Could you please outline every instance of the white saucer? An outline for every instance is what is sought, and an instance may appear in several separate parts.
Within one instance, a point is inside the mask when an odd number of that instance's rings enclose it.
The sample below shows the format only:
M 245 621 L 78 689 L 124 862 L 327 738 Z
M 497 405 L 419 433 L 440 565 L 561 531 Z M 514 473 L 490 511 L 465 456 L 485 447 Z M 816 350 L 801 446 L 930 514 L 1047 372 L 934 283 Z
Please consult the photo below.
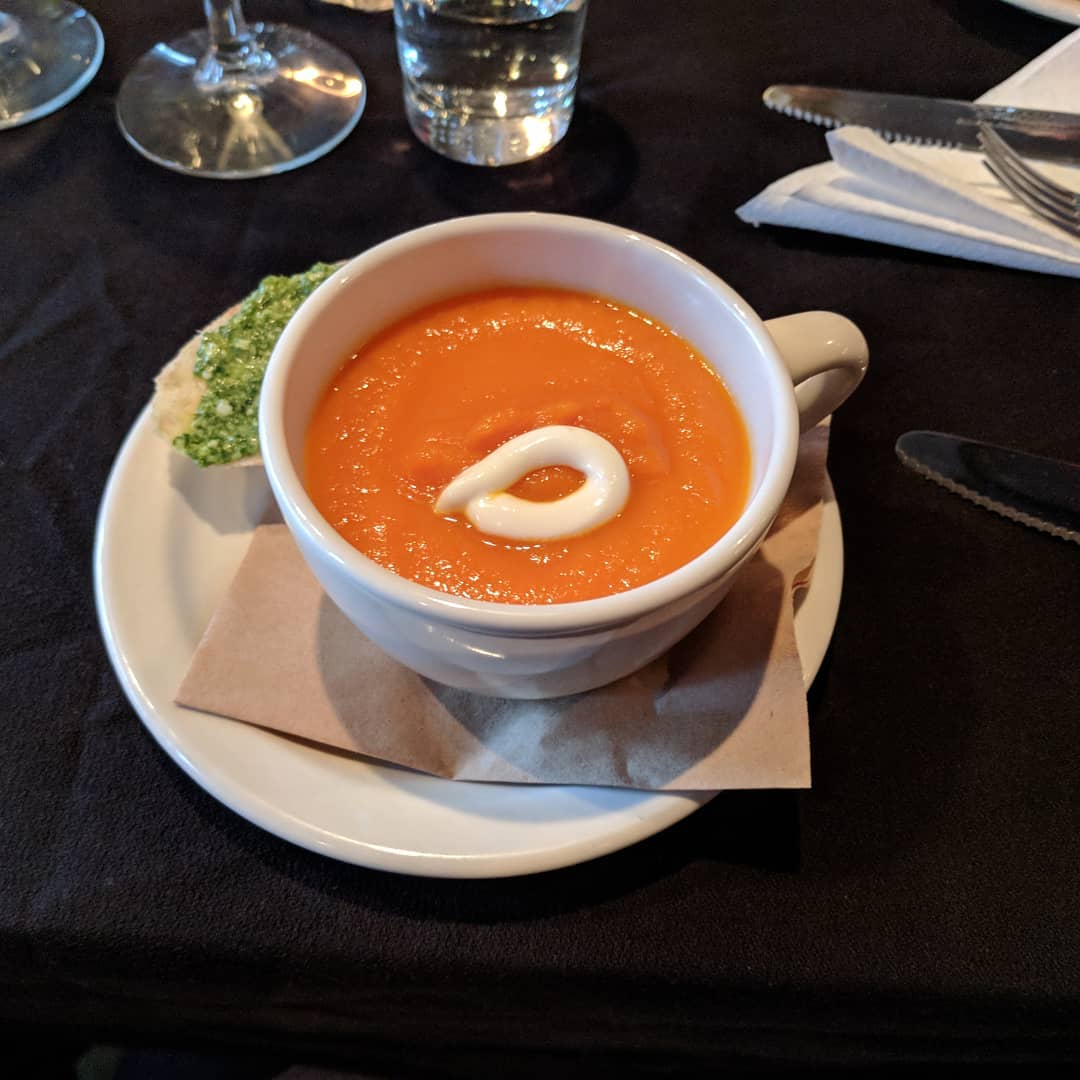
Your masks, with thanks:
M 1080 24 L 1080 0 L 1003 0 L 1013 6 L 1050 19 L 1073 24 Z
M 172 452 L 156 434 L 145 410 L 127 436 L 106 486 L 97 524 L 94 569 L 97 609 L 107 649 L 121 684 L 143 723 L 170 756 L 205 790 L 257 826 L 310 850 L 367 867 L 426 876 L 470 878 L 510 876 L 564 867 L 620 849 L 679 821 L 709 800 L 712 793 L 662 794 L 606 788 L 501 785 L 445 781 L 351 756 L 325 751 L 246 725 L 175 705 L 172 699 L 211 615 L 231 581 L 271 495 L 260 467 L 204 471 Z M 843 547 L 839 514 L 829 485 L 814 576 L 796 611 L 795 629 L 808 685 L 818 670 L 834 628 L 843 578 Z

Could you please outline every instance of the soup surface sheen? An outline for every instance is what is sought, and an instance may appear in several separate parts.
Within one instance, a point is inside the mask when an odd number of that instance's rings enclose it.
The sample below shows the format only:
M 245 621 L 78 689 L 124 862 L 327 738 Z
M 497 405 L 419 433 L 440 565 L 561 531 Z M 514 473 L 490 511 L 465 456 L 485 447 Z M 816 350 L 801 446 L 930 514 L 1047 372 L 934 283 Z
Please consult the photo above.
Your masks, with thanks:
M 596 598 L 640 586 L 673 571 L 710 547 L 738 518 L 749 494 L 750 448 L 741 415 L 719 376 L 691 346 L 654 319 L 603 297 L 543 287 L 498 288 L 453 298 L 416 311 L 352 350 L 317 404 L 306 441 L 306 488 L 319 511 L 345 539 L 372 560 L 406 578 L 457 596 L 496 602 L 546 604 Z M 439 516 L 432 507 L 444 485 L 512 437 L 545 425 L 578 425 L 602 435 L 622 453 L 631 477 L 629 500 L 617 517 L 590 532 L 562 540 L 541 542 L 508 541 L 479 532 L 464 516 Z M 581 483 L 581 474 L 565 466 L 533 471 L 508 490 L 520 497 L 543 501 L 567 495 Z

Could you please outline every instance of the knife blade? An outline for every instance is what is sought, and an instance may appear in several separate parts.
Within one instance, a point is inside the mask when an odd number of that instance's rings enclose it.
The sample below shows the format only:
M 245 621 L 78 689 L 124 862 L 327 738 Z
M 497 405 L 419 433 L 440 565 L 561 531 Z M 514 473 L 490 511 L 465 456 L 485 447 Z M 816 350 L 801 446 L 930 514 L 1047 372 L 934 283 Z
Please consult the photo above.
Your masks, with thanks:
M 943 433 L 928 431 L 911 431 L 902 435 L 894 446 L 900 461 L 915 472 L 976 504 L 1010 519 L 1080 545 L 1080 465 L 1044 457 Z
M 1080 165 L 1080 115 L 998 105 L 981 105 L 963 101 L 809 86 L 775 85 L 766 89 L 762 98 L 767 107 L 793 117 L 828 127 L 849 124 L 871 128 L 887 140 L 980 151 L 976 126 L 981 122 L 993 125 L 1018 153 L 1043 160 Z

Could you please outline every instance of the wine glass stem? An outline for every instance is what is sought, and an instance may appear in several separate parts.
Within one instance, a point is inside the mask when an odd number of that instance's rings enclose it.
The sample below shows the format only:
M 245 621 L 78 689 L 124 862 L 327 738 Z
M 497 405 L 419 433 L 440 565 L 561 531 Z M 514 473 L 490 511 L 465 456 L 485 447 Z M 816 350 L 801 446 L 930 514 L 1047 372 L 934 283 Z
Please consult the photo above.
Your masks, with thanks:
M 208 24 L 209 35 L 212 47 L 230 49 L 247 42 L 249 35 L 240 0 L 202 0 Z
M 240 0 L 202 0 L 208 26 L 209 48 L 200 61 L 196 73 L 196 81 L 211 88 L 233 80 L 238 76 L 251 76 L 266 72 L 272 65 L 272 59 L 256 45 L 243 14 Z

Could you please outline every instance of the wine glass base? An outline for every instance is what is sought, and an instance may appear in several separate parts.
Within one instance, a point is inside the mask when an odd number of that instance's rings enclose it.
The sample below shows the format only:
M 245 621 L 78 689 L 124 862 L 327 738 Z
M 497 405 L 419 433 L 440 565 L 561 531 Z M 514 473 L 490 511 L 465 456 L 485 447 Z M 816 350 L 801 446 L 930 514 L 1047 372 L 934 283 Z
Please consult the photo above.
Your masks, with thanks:
M 116 108 L 119 126 L 127 141 L 145 157 L 171 170 L 205 178 L 242 179 L 275 174 L 300 167 L 331 151 L 354 129 L 366 102 L 366 83 L 356 64 L 341 50 L 297 27 L 273 24 L 250 24 L 253 43 L 267 62 L 248 70 L 222 73 L 212 84 L 196 74 L 209 48 L 207 31 L 193 30 L 167 43 L 160 43 L 138 61 L 120 87 Z
M 89 84 L 99 69 L 104 52 L 103 35 L 95 19 L 77 4 L 64 2 L 42 5 L 9 0 L 0 9 L 0 129 L 14 127 L 42 118 L 67 104 Z

